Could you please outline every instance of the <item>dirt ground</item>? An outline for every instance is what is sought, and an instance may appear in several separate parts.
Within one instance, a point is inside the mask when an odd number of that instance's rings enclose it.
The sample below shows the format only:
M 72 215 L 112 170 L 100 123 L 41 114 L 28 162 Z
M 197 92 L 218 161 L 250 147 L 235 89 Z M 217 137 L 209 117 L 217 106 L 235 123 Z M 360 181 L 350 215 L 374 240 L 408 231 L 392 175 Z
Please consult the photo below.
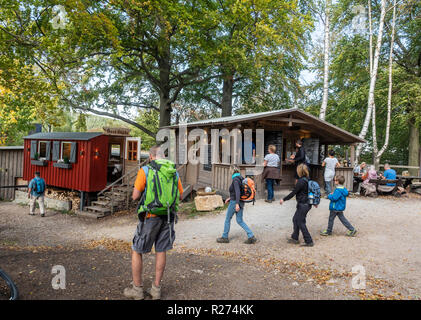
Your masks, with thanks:
M 310 210 L 307 223 L 316 245 L 310 249 L 287 244 L 285 238 L 290 235 L 295 202 L 290 200 L 281 207 L 277 202 L 269 204 L 259 200 L 255 206 L 247 205 L 244 218 L 259 240 L 255 245 L 243 245 L 246 235 L 233 219 L 229 244 L 218 244 L 214 241 L 222 232 L 225 213 L 210 214 L 193 219 L 181 219 L 176 226 L 176 246 L 169 256 L 163 283 L 163 299 L 421 299 L 421 245 L 419 233 L 421 226 L 421 198 L 391 198 L 349 198 L 346 216 L 358 231 L 356 238 L 345 237 L 345 228 L 335 220 L 334 236 L 323 238 L 318 232 L 326 227 L 328 215 L 328 202 L 324 200 L 319 208 Z M 0 267 L 11 275 L 19 287 L 22 299 L 123 299 L 122 291 L 130 282 L 130 244 L 137 221 L 137 216 L 129 214 L 119 214 L 96 221 L 51 211 L 43 218 L 26 214 L 29 208 L 3 201 L 0 205 Z M 63 265 L 66 269 L 67 285 L 65 290 L 54 290 L 51 285 L 51 269 L 53 265 Z M 366 273 L 366 290 L 352 289 L 352 267 L 362 264 Z M 150 254 L 145 257 L 145 290 L 152 282 L 154 254 Z

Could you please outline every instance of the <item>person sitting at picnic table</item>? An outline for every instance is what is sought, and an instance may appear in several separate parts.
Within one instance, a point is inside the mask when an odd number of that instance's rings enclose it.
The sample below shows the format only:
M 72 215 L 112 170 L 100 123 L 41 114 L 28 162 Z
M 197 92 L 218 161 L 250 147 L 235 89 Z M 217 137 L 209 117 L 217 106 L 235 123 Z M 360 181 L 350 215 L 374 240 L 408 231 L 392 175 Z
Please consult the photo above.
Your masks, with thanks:
M 390 166 L 388 163 L 385 163 L 384 168 L 385 170 L 382 176 L 382 179 L 391 180 L 395 180 L 396 178 L 396 172 L 393 168 L 392 170 Z M 397 184 L 395 183 L 388 183 L 385 185 L 390 186 L 394 186 Z
M 387 163 L 385 163 L 384 167 L 385 171 L 384 172 L 381 176 L 381 179 L 388 180 L 395 180 L 397 179 L 397 175 L 395 170 L 393 169 L 391 169 L 390 165 Z M 406 193 L 405 189 L 403 187 L 399 186 L 398 186 L 396 191 L 399 196 Z M 396 186 L 396 183 L 394 182 L 389 182 L 385 184 L 387 185 L 386 186 L 392 187 Z
M 368 174 L 366 179 L 365 179 L 361 185 L 361 193 L 366 196 L 376 196 L 377 194 L 376 188 L 376 184 L 370 183 L 370 180 L 373 179 L 377 179 L 378 177 L 377 172 L 374 165 L 371 165 L 369 168 Z
M 361 184 L 363 181 L 363 176 L 365 173 L 366 162 L 362 162 L 359 166 L 358 164 L 354 167 L 353 172 L 354 176 L 353 183 L 353 192 L 360 193 Z
M 366 170 L 365 171 L 366 164 L 367 163 L 363 162 L 359 165 L 357 164 L 354 168 L 353 170 L 354 176 L 360 177 L 364 174 Z

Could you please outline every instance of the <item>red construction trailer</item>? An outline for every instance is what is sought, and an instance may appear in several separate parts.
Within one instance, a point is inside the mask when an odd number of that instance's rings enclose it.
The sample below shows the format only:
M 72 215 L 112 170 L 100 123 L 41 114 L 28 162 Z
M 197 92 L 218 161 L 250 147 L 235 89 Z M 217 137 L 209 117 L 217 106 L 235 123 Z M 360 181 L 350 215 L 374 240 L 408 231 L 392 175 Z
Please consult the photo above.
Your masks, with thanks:
M 99 132 L 54 132 L 52 133 L 37 133 L 24 138 L 24 163 L 23 178 L 28 181 L 32 179 L 36 171 L 40 171 L 41 177 L 45 179 L 46 185 L 87 192 L 96 192 L 101 190 L 107 186 L 107 169 L 109 158 L 109 137 Z
M 23 180 L 30 181 L 34 176 L 35 172 L 40 172 L 41 177 L 44 178 L 48 187 L 55 187 L 79 191 L 81 196 L 81 207 L 79 211 L 83 211 L 85 204 L 90 205 L 92 199 L 97 199 L 97 195 L 105 192 L 111 187 L 121 185 L 125 181 L 126 185 L 134 173 L 135 176 L 140 162 L 140 138 L 129 136 L 130 129 L 124 128 L 113 128 L 105 127 L 103 132 L 65 132 L 37 133 L 24 137 L 24 153 Z M 114 196 L 111 191 L 107 199 Z

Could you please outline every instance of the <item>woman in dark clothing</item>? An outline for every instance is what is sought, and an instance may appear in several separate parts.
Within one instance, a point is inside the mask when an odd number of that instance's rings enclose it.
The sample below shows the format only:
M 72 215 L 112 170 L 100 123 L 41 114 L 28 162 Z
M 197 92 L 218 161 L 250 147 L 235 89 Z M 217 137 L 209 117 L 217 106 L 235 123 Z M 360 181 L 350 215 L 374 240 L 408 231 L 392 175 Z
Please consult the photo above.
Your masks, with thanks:
M 299 178 L 299 177 L 297 173 L 297 169 L 299 165 L 303 163 L 305 164 L 306 162 L 306 157 L 304 149 L 302 139 L 301 141 L 300 139 L 296 141 L 296 151 L 295 155 L 292 155 L 290 159 L 287 161 L 294 162 L 295 168 L 295 174 L 296 184 Z
M 224 231 L 221 238 L 216 239 L 218 243 L 228 243 L 229 241 L 228 236 L 230 229 L 231 220 L 234 214 L 236 214 L 236 220 L 239 225 L 246 231 L 248 238 L 245 242 L 247 244 L 254 244 L 257 240 L 253 233 L 243 220 L 243 213 L 244 203 L 240 199 L 241 194 L 242 182 L 243 178 L 241 177 L 240 170 L 236 165 L 231 165 L 232 177 L 232 182 L 229 189 L 230 197 L 226 199 L 225 203 L 229 203 L 228 210 L 227 208 L 226 218 L 224 226 Z
M 297 174 L 299 177 L 294 189 L 289 195 L 280 200 L 281 205 L 286 201 L 290 199 L 295 195 L 296 196 L 297 204 L 296 211 L 293 217 L 293 232 L 291 236 L 288 240 L 289 243 L 299 244 L 299 231 L 301 231 L 305 242 L 302 246 L 314 246 L 313 241 L 309 232 L 306 226 L 306 217 L 308 212 L 311 208 L 311 206 L 308 202 L 308 178 L 309 174 L 307 166 L 304 164 L 300 164 L 297 168 Z

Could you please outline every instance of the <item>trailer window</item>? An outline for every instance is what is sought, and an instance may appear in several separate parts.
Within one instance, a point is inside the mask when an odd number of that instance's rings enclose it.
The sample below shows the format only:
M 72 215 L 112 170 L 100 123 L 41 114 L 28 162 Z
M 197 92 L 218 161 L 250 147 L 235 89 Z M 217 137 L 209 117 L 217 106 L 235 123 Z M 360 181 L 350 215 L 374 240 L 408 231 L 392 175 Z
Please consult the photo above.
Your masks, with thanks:
M 128 141 L 128 161 L 137 161 L 138 157 L 137 153 L 138 147 L 138 141 Z
M 45 141 L 40 141 L 39 144 L 39 149 L 38 147 L 39 153 L 38 151 L 39 157 L 40 158 L 44 158 L 44 160 L 47 156 L 47 142 Z
M 113 144 L 111 145 L 110 158 L 111 160 L 115 159 L 116 160 L 120 160 L 121 150 L 121 145 L 119 144 Z
M 61 160 L 64 160 L 66 158 L 70 160 L 71 148 L 71 142 L 62 142 L 61 155 Z

